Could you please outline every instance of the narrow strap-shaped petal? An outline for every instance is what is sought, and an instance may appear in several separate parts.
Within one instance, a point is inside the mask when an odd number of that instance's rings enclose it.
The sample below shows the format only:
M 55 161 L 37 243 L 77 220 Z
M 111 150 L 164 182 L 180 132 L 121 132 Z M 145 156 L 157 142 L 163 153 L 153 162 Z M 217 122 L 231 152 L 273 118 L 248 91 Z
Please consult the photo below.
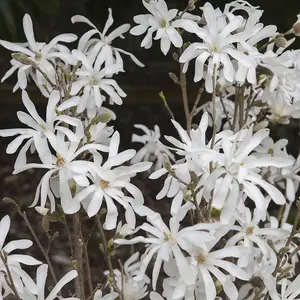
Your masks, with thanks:
M 73 270 L 69 272 L 61 278 L 51 291 L 47 298 L 44 300 L 52 300 L 56 298 L 58 293 L 59 293 L 64 286 L 78 276 L 78 274 L 76 270 Z
M 36 45 L 33 28 L 33 24 L 31 18 L 28 14 L 25 14 L 23 18 L 23 23 L 24 33 L 28 42 L 29 46 L 34 53 L 37 49 L 36 50 Z

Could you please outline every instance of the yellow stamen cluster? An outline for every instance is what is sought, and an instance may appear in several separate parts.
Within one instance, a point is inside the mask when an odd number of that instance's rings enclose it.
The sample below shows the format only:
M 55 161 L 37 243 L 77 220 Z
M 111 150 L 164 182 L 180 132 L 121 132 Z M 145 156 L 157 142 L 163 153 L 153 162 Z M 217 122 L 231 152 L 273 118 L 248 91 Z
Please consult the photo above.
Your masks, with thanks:
M 57 156 L 56 166 L 61 167 L 63 167 L 64 166 L 66 162 L 64 158 L 58 155 Z
M 165 232 L 164 233 L 164 241 L 167 242 L 168 242 L 172 239 L 171 234 L 169 234 Z
M 206 260 L 206 256 L 202 253 L 198 255 L 197 258 L 197 263 L 200 264 L 205 264 Z
M 109 182 L 102 179 L 101 179 L 99 183 L 99 186 L 103 189 L 105 189 L 109 187 Z
M 254 231 L 254 227 L 248 227 L 246 230 L 246 234 L 248 235 L 252 235 Z

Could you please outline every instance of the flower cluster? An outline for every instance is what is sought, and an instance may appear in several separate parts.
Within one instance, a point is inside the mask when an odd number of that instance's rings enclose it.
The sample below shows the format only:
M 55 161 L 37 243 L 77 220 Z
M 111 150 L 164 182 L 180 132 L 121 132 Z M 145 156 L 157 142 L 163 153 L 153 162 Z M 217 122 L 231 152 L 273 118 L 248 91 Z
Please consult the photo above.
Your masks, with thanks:
M 156 300 L 273 299 L 295 299 L 300 295 L 298 270 L 300 258 L 299 234 L 300 204 L 296 199 L 300 181 L 300 155 L 296 158 L 288 153 L 288 139 L 274 140 L 271 130 L 277 124 L 289 124 L 292 119 L 300 119 L 300 50 L 286 50 L 299 34 L 299 19 L 287 33 L 280 34 L 274 25 L 265 25 L 260 22 L 263 11 L 243 0 L 239 0 L 226 4 L 223 10 L 206 3 L 196 11 L 198 1 L 189 1 L 185 10 L 169 9 L 165 0 L 142 0 L 148 13 L 134 16 L 135 25 L 130 31 L 130 24 L 125 24 L 108 33 L 114 21 L 111 8 L 102 32 L 84 16 L 77 15 L 72 18 L 72 23 L 83 23 L 92 28 L 79 38 L 77 49 L 70 49 L 65 45 L 78 39 L 74 34 L 61 34 L 47 43 L 36 42 L 30 15 L 24 15 L 23 25 L 27 43 L 21 45 L 0 40 L 0 45 L 12 51 L 11 67 L 2 80 L 17 72 L 17 83 L 14 90 L 20 88 L 26 112 L 17 112 L 18 120 L 27 127 L 0 130 L 0 137 L 15 137 L 7 147 L 7 154 L 17 153 L 13 175 L 31 169 L 44 169 L 45 173 L 38 184 L 32 205 L 43 217 L 44 222 L 58 218 L 68 229 L 68 221 L 72 218 L 73 230 L 70 239 L 72 270 L 56 283 L 45 300 L 63 299 L 60 290 L 75 277 L 75 295 L 66 299 L 125 300 L 151 299 Z M 181 88 L 186 120 L 186 129 L 176 120 L 167 100 L 163 99 L 176 133 L 162 141 L 160 128 L 155 124 L 153 131 L 140 123 L 134 127 L 143 131 L 143 135 L 132 134 L 132 142 L 143 144 L 139 150 L 120 150 L 121 136 L 110 123 L 117 117 L 105 104 L 121 105 L 126 94 L 115 79 L 117 74 L 124 71 L 123 55 L 127 55 L 140 67 L 144 66 L 134 55 L 113 45 L 114 39 L 123 37 L 128 32 L 135 36 L 145 34 L 140 47 L 151 48 L 153 40 L 159 40 L 162 53 L 167 56 L 172 46 L 176 48 L 172 58 L 179 64 L 180 81 L 176 74 L 170 73 L 170 78 Z M 3 245 L 10 226 L 10 219 L 6 215 L 0 223 L 0 299 L 13 295 L 19 300 L 45 299 L 44 291 L 46 282 L 48 266 L 28 255 L 10 254 L 13 250 L 29 248 L 33 243 L 29 240 L 12 241 Z M 106 282 L 95 289 L 90 274 L 83 275 L 83 264 L 85 272 L 90 273 L 87 243 L 81 229 L 86 218 L 93 219 L 101 237 L 100 249 L 107 263 Z M 163 179 L 164 183 L 156 198 L 170 204 L 170 211 L 163 214 L 148 203 L 133 178 L 146 170 L 150 180 Z M 41 117 L 25 89 L 30 81 L 34 82 L 47 100 L 46 117 Z M 185 72 L 189 71 L 195 61 L 194 82 L 201 82 L 199 93 L 190 111 Z M 144 246 L 144 254 L 133 253 L 124 264 L 118 259 L 120 268 L 116 270 L 113 259 L 128 244 L 133 251 L 135 243 Z M 31 266 L 38 265 L 35 282 L 22 268 L 22 264 Z M 203 89 L 211 95 L 211 101 L 199 106 Z M 195 42 L 185 41 L 186 33 L 194 38 Z M 193 123 L 194 117 L 201 113 L 199 124 Z M 89 296 L 83 289 L 89 287 Z

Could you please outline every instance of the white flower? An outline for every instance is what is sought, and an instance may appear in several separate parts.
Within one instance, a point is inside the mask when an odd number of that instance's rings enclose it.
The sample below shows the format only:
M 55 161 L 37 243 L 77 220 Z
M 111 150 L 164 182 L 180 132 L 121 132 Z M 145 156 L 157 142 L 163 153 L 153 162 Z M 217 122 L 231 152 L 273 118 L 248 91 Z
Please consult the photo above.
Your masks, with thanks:
M 29 60 L 36 64 L 43 72 L 45 72 L 52 82 L 55 83 L 55 76 L 56 72 L 53 63 L 55 66 L 55 59 L 58 58 L 68 63 L 73 62 L 69 55 L 60 51 L 61 48 L 57 47 L 59 42 L 65 42 L 69 43 L 76 40 L 77 36 L 73 34 L 61 34 L 51 40 L 48 44 L 36 42 L 34 36 L 32 20 L 28 14 L 25 14 L 23 21 L 23 28 L 28 43 L 22 45 L 22 44 L 11 43 L 7 41 L 0 40 L 0 45 L 7 49 L 11 50 L 11 51 L 23 54 L 29 58 Z M 26 64 L 17 62 L 13 59 L 11 62 L 13 67 L 6 73 L 2 79 L 2 81 L 11 75 L 18 69 L 18 81 L 14 89 L 14 91 L 20 87 L 21 89 L 25 89 L 27 85 L 27 75 L 30 74 L 40 88 L 44 84 L 49 85 L 41 73 L 35 71 L 31 64 Z
M 0 256 L 1 254 L 0 263 L 0 273 L 6 274 L 8 277 L 7 271 L 5 265 L 6 264 L 12 276 L 13 281 L 18 293 L 24 291 L 24 286 L 29 289 L 34 293 L 37 293 L 37 289 L 33 281 L 29 275 L 22 269 L 20 264 L 30 265 L 29 266 L 42 264 L 41 262 L 28 255 L 18 254 L 12 254 L 10 253 L 18 249 L 26 249 L 32 246 L 32 241 L 26 239 L 18 240 L 11 241 L 4 246 L 4 243 L 10 228 L 10 219 L 7 214 L 0 222 Z M 2 286 L 7 289 L 6 280 L 4 277 L 0 276 L 0 288 L 2 284 Z
M 280 299 L 283 300 L 296 300 L 300 298 L 295 299 L 300 295 L 300 275 L 299 275 L 291 282 L 287 279 L 286 278 L 281 280 L 279 283 L 281 286 L 281 294 Z
M 120 139 L 120 135 L 116 131 L 110 141 L 108 158 L 103 164 L 103 160 L 102 156 L 94 152 L 94 162 L 89 178 L 93 184 L 89 184 L 74 197 L 75 202 L 79 202 L 83 201 L 83 205 L 86 210 L 89 217 L 91 217 L 98 213 L 102 205 L 103 199 L 105 199 L 107 210 L 106 220 L 104 226 L 108 230 L 114 229 L 116 226 L 118 210 L 113 200 L 114 200 L 123 206 L 125 210 L 125 215 L 126 221 L 131 228 L 135 228 L 135 216 L 132 205 L 134 209 L 134 203 L 143 203 L 143 196 L 141 192 L 137 187 L 130 183 L 130 178 L 134 176 L 137 172 L 142 172 L 150 168 L 152 164 L 144 162 L 127 167 L 120 165 L 129 160 L 135 155 L 135 149 L 128 150 L 118 153 Z M 126 189 L 132 196 L 136 202 L 133 202 L 133 198 L 126 196 L 121 189 Z
M 18 135 L 7 147 L 7 153 L 11 154 L 16 152 L 24 140 L 28 140 L 20 150 L 15 163 L 15 169 L 22 168 L 26 163 L 26 153 L 30 148 L 32 153 L 36 150 L 42 160 L 46 161 L 51 155 L 48 142 L 53 144 L 55 139 L 55 134 L 58 132 L 65 133 L 69 140 L 75 142 L 80 140 L 83 136 L 83 129 L 80 120 L 66 115 L 58 115 L 56 111 L 57 104 L 60 100 L 60 95 L 58 91 L 53 91 L 50 95 L 47 106 L 46 117 L 46 122 L 41 118 L 37 112 L 33 102 L 30 99 L 26 91 L 22 90 L 22 101 L 29 114 L 21 111 L 17 112 L 18 119 L 24 124 L 32 128 L 26 128 L 6 129 L 0 130 L 0 136 L 7 137 Z M 66 127 L 61 125 L 62 123 L 76 127 L 76 134 Z
M 256 207 L 261 218 L 265 220 L 266 214 L 267 204 L 265 198 L 257 185 L 264 189 L 277 205 L 281 205 L 285 204 L 286 200 L 280 191 L 272 185 L 267 182 L 258 174 L 261 167 L 266 167 L 273 166 L 279 168 L 289 166 L 293 163 L 290 159 L 281 157 L 256 157 L 254 154 L 250 155 L 253 150 L 269 135 L 269 129 L 262 129 L 253 134 L 253 126 L 248 129 L 242 130 L 235 135 L 234 139 L 222 138 L 222 147 L 223 153 L 218 154 L 224 158 L 218 160 L 218 166 L 211 174 L 205 183 L 204 188 L 204 198 L 210 199 L 212 190 L 214 189 L 213 196 L 213 206 L 219 209 L 222 208 L 227 194 L 231 188 L 231 184 L 235 181 L 239 182 L 242 192 L 246 194 L 251 200 L 255 202 Z M 216 186 L 216 181 L 219 177 L 223 184 L 220 181 Z
M 132 136 L 132 142 L 137 142 L 145 145 L 139 150 L 131 161 L 131 163 L 136 163 L 142 161 L 156 161 L 155 165 L 154 170 L 158 170 L 163 166 L 164 158 L 164 154 L 167 154 L 172 161 L 176 160 L 174 156 L 159 140 L 161 136 L 159 127 L 156 124 L 153 131 L 149 129 L 145 126 L 140 124 L 135 124 L 134 127 L 140 129 L 144 131 L 145 135 L 141 136 L 134 134 Z
M 177 148 L 168 147 L 181 156 L 185 156 L 187 162 L 190 170 L 194 171 L 198 174 L 200 168 L 201 171 L 209 169 L 209 163 L 212 161 L 217 161 L 219 158 L 219 154 L 217 151 L 220 147 L 220 138 L 222 135 L 226 135 L 231 132 L 224 132 L 216 136 L 215 143 L 212 150 L 211 147 L 211 141 L 207 141 L 206 133 L 208 126 L 208 115 L 206 111 L 202 116 L 199 125 L 197 129 L 191 129 L 190 135 L 187 134 L 186 129 L 185 131 L 177 121 L 171 120 L 178 133 L 180 137 L 181 141 L 178 140 L 171 136 L 165 136 L 165 138 Z
M 103 296 L 103 294 L 101 290 L 97 290 L 94 296 L 93 300 L 113 300 L 118 299 L 116 298 L 120 295 L 118 293 L 114 292 L 112 292 Z
M 77 298 L 71 297 L 65 298 L 58 296 L 58 294 L 64 286 L 78 276 L 77 271 L 73 270 L 64 275 L 51 290 L 48 296 L 46 298 L 45 295 L 45 287 L 47 276 L 48 270 L 48 266 L 44 264 L 40 266 L 39 266 L 36 273 L 36 283 L 37 293 L 36 293 L 31 290 L 27 289 L 22 293 L 20 293 L 20 296 L 22 300 L 32 300 L 36 299 L 41 300 L 53 300 L 57 298 L 61 299 L 76 300 L 80 300 Z
M 292 202 L 295 200 L 296 194 L 298 190 L 300 181 L 300 177 L 298 174 L 300 170 L 300 155 L 298 155 L 297 159 L 292 158 L 294 162 L 291 166 L 281 169 L 281 174 L 274 178 L 275 181 L 279 181 L 283 179 L 287 182 L 286 183 L 285 187 L 283 186 L 286 192 L 286 196 L 288 200 Z
M 144 34 L 147 30 L 147 33 L 140 46 L 148 49 L 152 46 L 152 42 L 153 34 L 156 32 L 155 40 L 161 40 L 160 44 L 161 50 L 165 56 L 168 53 L 172 44 L 177 48 L 182 47 L 183 43 L 182 37 L 179 33 L 176 28 L 182 28 L 189 32 L 194 32 L 197 28 L 197 24 L 191 20 L 188 19 L 188 15 L 183 15 L 181 19 L 176 19 L 178 13 L 178 9 L 173 9 L 169 10 L 165 1 L 163 0 L 155 0 L 147 1 L 143 0 L 144 7 L 151 13 L 144 15 L 138 15 L 134 17 L 134 20 L 138 25 L 132 28 L 130 31 L 131 34 L 137 36 Z
M 87 54 L 90 59 L 92 60 L 96 59 L 98 65 L 104 63 L 106 70 L 110 73 L 109 69 L 115 71 L 116 67 L 118 71 L 124 71 L 123 64 L 123 60 L 120 54 L 124 54 L 129 56 L 138 66 L 143 67 L 145 66 L 132 54 L 124 50 L 115 47 L 111 45 L 114 40 L 119 37 L 124 38 L 123 34 L 127 32 L 130 28 L 130 24 L 124 24 L 120 26 L 107 35 L 107 32 L 112 25 L 114 21 L 112 15 L 112 11 L 109 7 L 109 15 L 105 25 L 102 34 L 96 27 L 96 26 L 85 17 L 80 15 L 73 16 L 71 20 L 73 23 L 80 22 L 88 24 L 92 29 L 87 32 L 80 38 L 78 46 L 78 50 L 79 50 Z M 94 35 L 98 35 L 100 38 L 92 38 Z
M 236 287 L 232 281 L 231 276 L 233 276 L 243 280 L 249 280 L 250 276 L 244 271 L 233 263 L 223 259 L 228 257 L 235 258 L 239 258 L 246 254 L 247 248 L 245 247 L 235 246 L 213 251 L 210 251 L 210 249 L 195 249 L 191 257 L 191 264 L 193 267 L 194 272 L 198 273 L 197 278 L 204 285 L 206 300 L 214 300 L 216 296 L 216 287 L 212 275 L 222 284 L 225 293 L 229 299 L 234 300 L 238 300 L 238 291 Z M 219 268 L 225 270 L 230 275 L 225 275 Z
M 147 216 L 149 223 L 145 223 L 138 228 L 151 235 L 149 237 L 137 236 L 130 240 L 117 239 L 114 243 L 126 245 L 138 243 L 144 243 L 148 245 L 146 250 L 141 259 L 141 271 L 143 276 L 152 258 L 156 253 L 156 260 L 153 268 L 152 279 L 152 286 L 155 291 L 158 277 L 163 261 L 169 261 L 170 257 L 174 257 L 180 274 L 187 285 L 194 285 L 194 277 L 185 275 L 190 273 L 190 267 L 182 251 L 183 250 L 187 251 L 192 249 L 193 246 L 203 246 L 205 242 L 209 242 L 215 239 L 212 233 L 203 230 L 212 230 L 220 226 L 217 224 L 208 224 L 202 223 L 194 226 L 186 227 L 179 231 L 179 229 L 182 216 L 172 217 L 169 222 L 170 228 L 166 226 L 161 217 L 158 213 L 153 213 Z
M 281 157 L 286 157 L 288 156 L 286 148 L 288 141 L 287 139 L 281 139 L 275 142 L 274 141 L 271 137 L 267 137 L 262 141 L 260 145 L 255 148 L 255 153 L 256 151 L 257 155 L 262 157 L 266 156 L 270 157 L 275 156 L 273 157 L 278 157 L 283 156 Z
M 283 239 L 288 238 L 289 232 L 283 229 L 277 228 L 261 228 L 257 225 L 260 221 L 259 216 L 258 218 L 255 210 L 253 214 L 253 220 L 251 214 L 250 209 L 246 208 L 241 212 L 240 212 L 236 219 L 237 219 L 238 225 L 233 225 L 231 230 L 238 232 L 228 239 L 226 246 L 232 246 L 236 245 L 239 241 L 243 240 L 243 246 L 247 247 L 247 253 L 243 254 L 245 255 L 239 259 L 238 265 L 245 268 L 246 267 L 249 273 L 253 273 L 254 269 L 254 259 L 255 254 L 254 243 L 260 250 L 260 254 L 263 254 L 263 259 L 267 259 L 271 261 L 276 265 L 276 255 L 270 247 L 267 242 L 263 237 L 265 236 L 269 239 L 270 238 L 275 237 L 279 239 Z
M 122 104 L 122 97 L 126 97 L 125 93 L 119 86 L 116 81 L 107 77 L 107 70 L 101 67 L 101 64 L 98 64 L 95 60 L 88 57 L 85 54 L 78 50 L 73 50 L 72 53 L 77 60 L 82 62 L 82 67 L 79 68 L 76 73 L 78 77 L 76 81 L 73 83 L 71 91 L 72 95 L 76 95 L 83 88 L 83 95 L 80 97 L 74 97 L 69 104 L 71 106 L 78 105 L 77 112 L 80 113 L 87 109 L 90 116 L 94 114 L 93 110 L 102 106 L 102 104 L 106 99 L 105 93 L 107 94 L 112 103 L 120 105 Z
M 136 279 L 139 274 L 141 265 L 139 261 L 139 253 L 137 252 L 132 255 L 124 264 L 123 268 L 124 272 L 123 275 L 120 270 L 115 269 L 114 272 L 117 285 L 119 289 L 123 291 L 124 295 L 124 300 L 136 300 L 143 299 L 148 294 L 147 289 L 147 284 L 149 284 L 150 280 L 146 275 L 143 277 Z M 109 275 L 108 270 L 104 274 Z
M 199 38 L 203 39 L 203 43 L 196 42 L 191 44 L 180 57 L 179 61 L 184 64 L 184 71 L 186 71 L 191 60 L 196 58 L 194 82 L 196 82 L 204 78 L 204 64 L 208 61 L 207 73 L 205 79 L 206 90 L 210 93 L 213 91 L 213 76 L 219 69 L 222 63 L 224 76 L 229 82 L 233 82 L 235 77 L 235 70 L 232 62 L 232 58 L 249 68 L 252 68 L 256 66 L 255 62 L 252 58 L 237 50 L 233 44 L 239 42 L 245 41 L 249 37 L 249 33 L 243 32 L 232 34 L 235 31 L 240 28 L 243 23 L 243 18 L 240 16 L 234 16 L 226 22 L 226 18 L 220 15 L 220 11 L 214 9 L 210 3 L 206 3 L 203 7 L 203 14 L 207 23 L 207 24 L 204 28 L 200 28 L 195 32 Z
M 53 147 L 56 152 L 56 156 L 49 154 L 44 160 L 41 156 L 42 164 L 32 163 L 25 165 L 24 167 L 14 171 L 14 175 L 28 169 L 35 168 L 50 169 L 42 178 L 37 188 L 34 200 L 31 206 L 36 206 L 40 197 L 41 203 L 40 205 L 41 211 L 45 206 L 48 197 L 50 201 L 51 211 L 52 213 L 55 209 L 55 202 L 53 186 L 50 185 L 51 177 L 58 175 L 58 186 L 59 194 L 56 196 L 61 198 L 61 204 L 63 211 L 67 214 L 72 214 L 76 212 L 80 209 L 80 203 L 74 200 L 73 198 L 69 181 L 73 180 L 80 186 L 88 186 L 89 184 L 87 174 L 91 169 L 90 163 L 84 160 L 76 160 L 77 157 L 85 151 L 93 149 L 106 152 L 107 152 L 109 147 L 98 144 L 90 144 L 80 147 L 79 146 L 79 142 L 65 142 L 65 135 L 58 133 L 57 138 Z

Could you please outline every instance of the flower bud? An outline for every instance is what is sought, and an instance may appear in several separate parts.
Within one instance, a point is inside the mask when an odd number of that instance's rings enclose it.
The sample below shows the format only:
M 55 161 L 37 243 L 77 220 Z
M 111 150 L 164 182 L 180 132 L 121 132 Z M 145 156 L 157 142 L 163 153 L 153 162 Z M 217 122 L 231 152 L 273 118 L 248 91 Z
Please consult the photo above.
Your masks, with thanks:
M 287 44 L 287 40 L 281 35 L 277 35 L 275 38 L 275 42 L 276 46 L 281 48 L 285 48 Z
M 300 37 L 300 14 L 297 15 L 298 19 L 294 25 L 293 26 L 293 31 L 295 35 L 295 36 Z
M 49 210 L 50 209 L 43 207 L 45 208 L 39 207 L 41 206 L 36 206 L 35 209 L 37 212 L 43 216 L 46 216 L 48 214 Z
M 12 56 L 12 58 L 21 63 L 25 65 L 31 65 L 35 64 L 29 57 L 22 53 L 14 53 L 10 56 Z
M 192 11 L 195 10 L 196 6 L 195 8 L 195 0 L 189 0 L 188 3 L 188 11 Z
M 171 78 L 175 84 L 179 84 L 179 80 L 176 74 L 175 74 L 171 72 L 169 74 L 170 79 Z

